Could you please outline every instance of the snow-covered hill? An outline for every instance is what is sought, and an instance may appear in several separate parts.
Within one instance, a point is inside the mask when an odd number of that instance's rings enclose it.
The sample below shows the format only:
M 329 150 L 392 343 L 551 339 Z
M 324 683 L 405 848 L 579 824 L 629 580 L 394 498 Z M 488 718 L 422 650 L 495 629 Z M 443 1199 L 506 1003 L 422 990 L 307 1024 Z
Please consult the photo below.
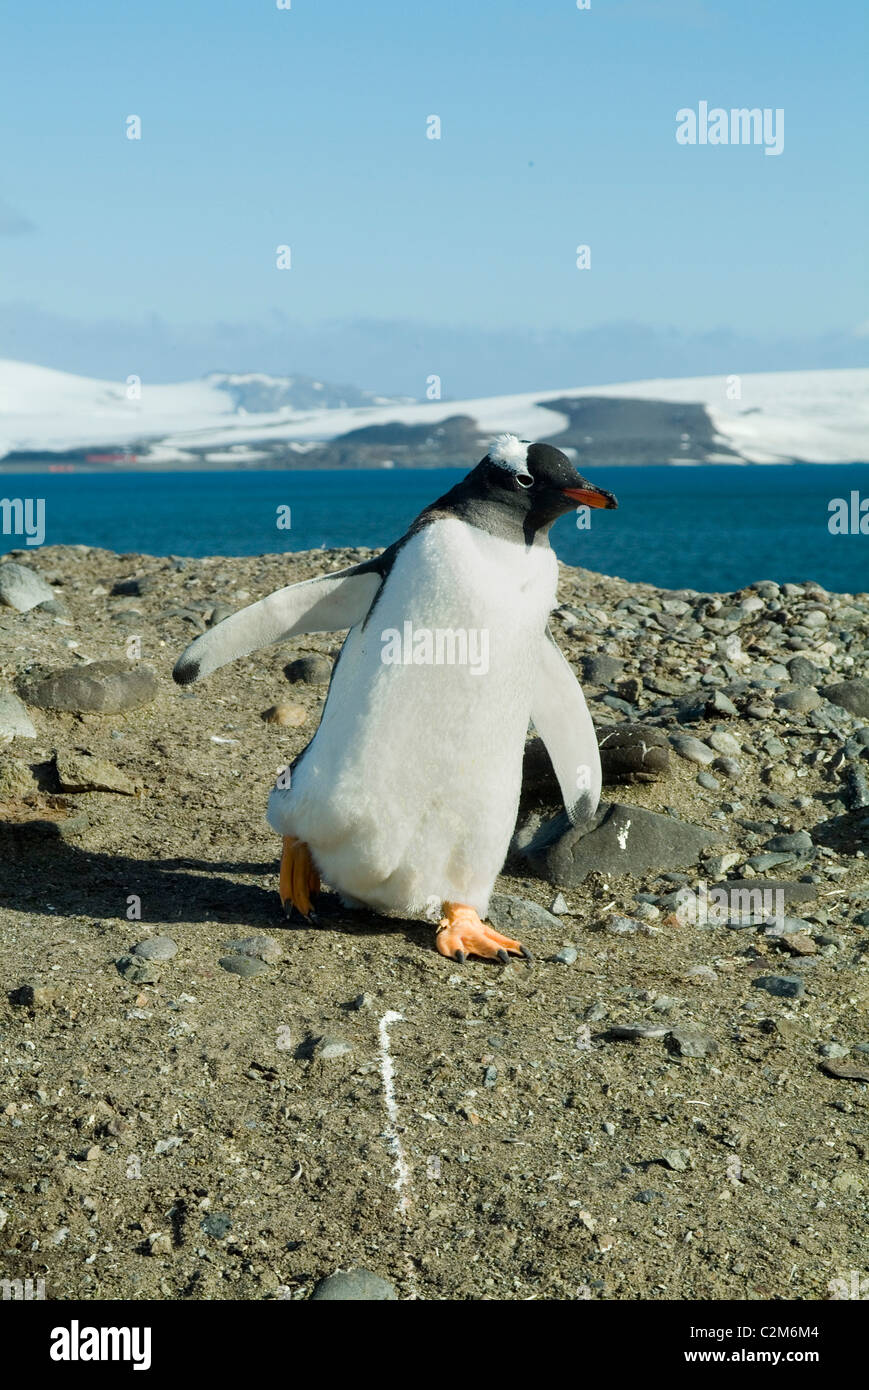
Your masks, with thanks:
M 260 374 L 213 374 L 201 381 L 158 386 L 103 382 L 12 361 L 0 361 L 0 455 L 114 448 L 133 450 L 140 464 L 169 467 L 208 462 L 254 463 L 258 458 L 317 463 L 352 456 L 357 436 L 322 461 L 318 447 L 359 430 L 371 431 L 359 443 L 387 438 L 389 425 L 410 427 L 403 448 L 412 450 L 417 439 L 436 444 L 441 422 L 464 416 L 464 437 L 482 441 L 505 429 L 528 439 L 550 438 L 590 450 L 612 443 L 612 431 L 625 430 L 634 446 L 639 432 L 664 420 L 658 459 L 675 462 L 720 461 L 769 463 L 799 460 L 827 463 L 869 460 L 869 369 L 826 370 L 643 381 L 464 400 L 410 404 L 322 385 L 307 378 L 275 378 Z M 639 403 L 631 413 L 606 406 L 616 401 L 670 403 L 675 409 L 648 413 Z M 685 428 L 679 431 L 683 403 Z

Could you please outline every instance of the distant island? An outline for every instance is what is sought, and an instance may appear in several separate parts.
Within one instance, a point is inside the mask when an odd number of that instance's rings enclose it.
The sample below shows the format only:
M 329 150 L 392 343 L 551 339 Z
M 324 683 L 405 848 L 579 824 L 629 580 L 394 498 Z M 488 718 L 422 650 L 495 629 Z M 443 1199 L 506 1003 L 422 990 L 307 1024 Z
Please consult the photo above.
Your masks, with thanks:
M 480 459 L 494 434 L 506 430 L 565 449 L 580 464 L 604 466 L 863 462 L 869 459 L 869 368 L 667 379 L 453 401 L 416 402 L 328 384 L 304 376 L 272 377 L 262 373 L 214 373 L 197 382 L 152 386 L 132 376 L 120 383 L 92 380 L 27 364 L 0 361 L 0 472 L 260 469 L 468 468 Z

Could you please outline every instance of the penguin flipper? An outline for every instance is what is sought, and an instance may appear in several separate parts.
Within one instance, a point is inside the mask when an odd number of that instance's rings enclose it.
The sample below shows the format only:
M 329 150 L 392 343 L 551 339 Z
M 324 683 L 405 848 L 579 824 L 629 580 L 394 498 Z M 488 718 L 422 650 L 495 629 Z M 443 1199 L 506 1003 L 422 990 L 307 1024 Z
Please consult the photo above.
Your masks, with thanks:
M 173 680 L 182 685 L 191 683 L 232 661 L 266 646 L 302 633 L 335 631 L 351 627 L 363 619 L 371 606 L 382 581 L 381 574 L 374 568 L 356 566 L 349 569 L 285 587 L 234 614 L 194 640 L 180 656 L 173 670 Z
M 597 738 L 583 692 L 570 666 L 547 628 L 542 640 L 537 676 L 532 700 L 531 719 L 548 752 L 571 823 L 575 825 L 590 819 L 598 808 L 602 785 L 601 764 Z

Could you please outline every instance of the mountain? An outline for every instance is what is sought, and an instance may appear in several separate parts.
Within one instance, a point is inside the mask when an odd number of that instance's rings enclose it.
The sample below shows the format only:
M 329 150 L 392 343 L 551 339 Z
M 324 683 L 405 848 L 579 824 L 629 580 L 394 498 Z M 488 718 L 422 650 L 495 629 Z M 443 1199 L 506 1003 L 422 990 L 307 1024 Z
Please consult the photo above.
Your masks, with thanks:
M 214 373 L 200 381 L 159 386 L 102 382 L 25 364 L 0 361 L 0 467 L 8 470 L 61 464 L 140 468 L 469 466 L 481 457 L 491 436 L 505 430 L 558 445 L 588 464 L 848 462 L 869 460 L 869 368 L 655 380 L 455 401 L 407 402 L 297 376 L 278 378 L 256 373 Z

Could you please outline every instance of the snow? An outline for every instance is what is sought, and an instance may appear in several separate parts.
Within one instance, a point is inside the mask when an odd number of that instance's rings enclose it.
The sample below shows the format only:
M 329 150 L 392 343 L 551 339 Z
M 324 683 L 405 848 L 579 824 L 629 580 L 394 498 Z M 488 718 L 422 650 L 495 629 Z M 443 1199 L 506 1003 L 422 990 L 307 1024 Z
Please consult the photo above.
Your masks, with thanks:
M 270 383 L 280 381 L 260 374 L 213 375 L 201 381 L 164 385 L 142 384 L 140 400 L 128 400 L 125 383 L 94 380 L 23 363 L 0 360 L 0 458 L 14 449 L 53 451 L 86 446 L 128 445 L 150 439 L 150 461 L 180 459 L 189 448 L 223 450 L 242 444 L 286 442 L 299 449 L 363 426 L 399 421 L 412 425 L 437 423 L 457 414 L 474 417 L 483 443 L 504 432 L 532 440 L 554 435 L 568 424 L 565 416 L 545 407 L 545 401 L 591 396 L 620 397 L 705 404 L 721 441 L 749 462 L 772 463 L 798 459 L 821 463 L 869 460 L 869 369 L 843 369 L 654 380 L 533 392 L 465 400 L 298 410 L 286 405 L 268 413 L 240 412 L 228 387 L 243 381 Z M 737 382 L 740 396 L 730 400 Z

